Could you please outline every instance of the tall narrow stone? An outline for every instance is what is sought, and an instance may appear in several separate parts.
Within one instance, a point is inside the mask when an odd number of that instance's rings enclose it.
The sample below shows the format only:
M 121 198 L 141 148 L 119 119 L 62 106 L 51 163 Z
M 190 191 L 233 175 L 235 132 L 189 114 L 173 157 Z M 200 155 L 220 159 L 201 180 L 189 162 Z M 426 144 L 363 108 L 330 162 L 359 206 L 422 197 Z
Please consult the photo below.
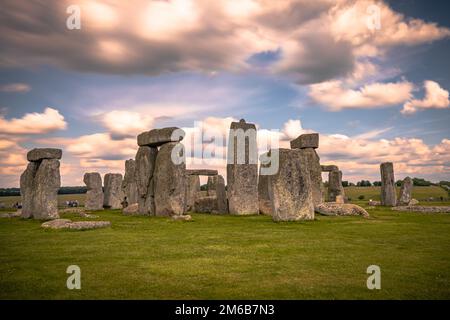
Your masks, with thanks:
M 227 194 L 230 214 L 239 215 L 257 214 L 259 212 L 258 203 L 258 169 L 257 164 L 258 162 L 256 128 L 254 124 L 246 123 L 243 119 L 238 122 L 231 123 L 228 145 L 227 178 Z
M 226 192 L 224 178 L 220 175 L 216 175 L 214 176 L 210 176 L 208 177 L 207 186 L 208 195 L 211 196 L 215 195 L 216 197 L 217 204 L 215 210 L 218 213 L 223 214 L 228 212 Z
M 193 211 L 196 197 L 197 195 L 200 191 L 200 177 L 197 175 L 187 175 L 186 179 L 186 211 L 190 212 Z
M 170 142 L 161 146 L 157 154 L 154 174 L 155 212 L 156 216 L 166 216 L 181 215 L 185 212 L 186 206 L 186 174 L 184 146 L 180 143 L 174 142 Z
M 117 174 L 109 173 L 104 176 L 104 207 L 110 209 L 121 209 L 124 196 L 122 190 L 122 174 Z
M 122 189 L 127 201 L 128 205 L 132 205 L 133 204 L 138 203 L 138 195 L 136 177 L 136 164 L 135 160 L 131 159 L 130 160 L 126 160 L 125 165 L 125 173 L 124 178 L 122 184 Z
M 334 202 L 339 201 L 337 202 L 342 202 L 345 197 L 345 193 L 344 189 L 342 185 L 342 171 L 336 170 L 334 170 L 329 172 L 328 189 L 328 201 Z M 341 198 L 341 201 L 337 200 Z
M 401 206 L 405 205 L 409 205 L 412 199 L 412 195 L 413 183 L 412 179 L 409 177 L 407 177 L 403 180 L 402 185 L 400 191 L 400 195 L 398 200 L 397 205 Z
M 101 175 L 97 172 L 93 172 L 91 173 L 85 173 L 83 180 L 87 187 L 87 190 L 85 202 L 85 208 L 88 210 L 103 210 L 104 198 Z
M 314 219 L 314 208 L 311 185 L 311 180 L 307 165 L 306 159 L 300 150 L 296 149 L 292 150 L 288 149 L 279 149 L 279 168 L 276 174 L 268 176 L 268 189 L 273 211 L 272 217 L 274 221 L 285 221 L 308 220 Z
M 385 162 L 380 165 L 381 179 L 381 204 L 385 206 L 396 206 L 396 195 L 395 182 L 393 164 L 392 162 Z
M 260 213 L 266 215 L 272 215 L 272 207 L 269 195 L 268 186 L 269 179 L 268 175 L 262 175 L 261 172 L 261 168 L 268 167 L 268 165 L 263 163 L 261 163 L 260 167 L 260 171 L 258 179 L 258 191 L 259 211 Z
M 143 146 L 138 149 L 135 159 L 136 169 L 136 176 L 138 195 L 138 208 L 139 214 L 144 215 L 155 215 L 154 188 L 154 174 L 156 158 L 158 153 L 158 148 L 154 147 Z
M 38 163 L 34 162 L 29 162 L 26 169 L 22 174 L 20 178 L 20 188 L 22 203 L 22 218 L 29 218 L 33 217 L 34 207 L 34 195 L 35 191 L 34 180 L 38 167 Z
M 309 171 L 311 180 L 311 185 L 314 205 L 317 206 L 323 202 L 322 185 L 323 185 L 322 178 L 322 169 L 320 163 L 320 159 L 316 151 L 312 148 L 304 148 L 299 150 L 303 155 L 307 163 L 307 167 Z

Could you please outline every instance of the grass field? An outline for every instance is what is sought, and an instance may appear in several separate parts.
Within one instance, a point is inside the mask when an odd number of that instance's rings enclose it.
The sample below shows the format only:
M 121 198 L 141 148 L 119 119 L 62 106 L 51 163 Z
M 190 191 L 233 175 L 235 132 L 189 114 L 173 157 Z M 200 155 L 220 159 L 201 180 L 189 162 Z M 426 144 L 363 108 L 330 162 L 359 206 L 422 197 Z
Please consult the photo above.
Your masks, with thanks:
M 100 211 L 98 220 L 112 221 L 111 228 L 87 231 L 42 230 L 39 221 L 10 218 L 0 218 L 0 299 L 450 299 L 450 214 L 426 214 L 395 212 L 387 208 L 367 209 L 372 216 L 367 219 L 356 217 L 325 217 L 317 215 L 315 221 L 292 223 L 273 223 L 270 217 L 260 216 L 241 217 L 193 214 L 193 222 L 175 222 L 166 218 L 132 217 L 123 216 L 119 211 Z M 70 265 L 78 265 L 81 269 L 82 290 L 68 290 L 66 268 Z M 381 290 L 368 290 L 366 268 L 373 264 L 381 267 Z M 64 218 L 82 220 L 74 214 L 64 214 Z
M 445 199 L 449 198 L 448 192 L 442 188 L 437 186 L 427 186 L 423 187 L 415 186 L 413 189 L 412 197 L 420 201 L 425 201 L 432 196 L 435 200 L 439 200 L 441 196 Z M 358 187 L 354 186 L 352 187 L 346 187 L 345 192 L 346 196 L 350 197 L 353 201 L 358 200 L 359 195 L 363 195 L 366 201 L 370 199 L 375 200 L 380 200 L 380 187 Z M 400 187 L 397 187 L 397 194 L 400 190 Z

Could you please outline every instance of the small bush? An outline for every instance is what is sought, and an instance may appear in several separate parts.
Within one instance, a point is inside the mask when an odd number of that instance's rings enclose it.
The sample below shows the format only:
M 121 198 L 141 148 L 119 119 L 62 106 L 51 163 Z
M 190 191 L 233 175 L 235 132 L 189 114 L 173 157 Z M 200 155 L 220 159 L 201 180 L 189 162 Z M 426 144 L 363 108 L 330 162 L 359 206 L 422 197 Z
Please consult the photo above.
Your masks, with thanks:
M 364 200 L 365 196 L 363 195 L 361 195 L 357 198 L 360 200 Z

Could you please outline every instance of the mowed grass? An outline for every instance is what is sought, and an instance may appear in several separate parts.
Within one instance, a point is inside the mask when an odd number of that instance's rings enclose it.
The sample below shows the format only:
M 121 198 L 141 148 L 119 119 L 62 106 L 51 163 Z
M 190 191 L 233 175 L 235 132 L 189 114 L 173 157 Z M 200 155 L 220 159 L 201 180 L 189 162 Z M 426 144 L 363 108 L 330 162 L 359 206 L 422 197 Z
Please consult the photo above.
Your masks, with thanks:
M 420 201 L 427 201 L 431 196 L 435 201 L 439 201 L 441 197 L 445 199 L 449 198 L 448 192 L 442 188 L 437 186 L 415 186 L 413 188 L 412 197 Z M 376 200 L 380 200 L 380 196 L 381 192 L 380 187 L 362 187 L 353 186 L 344 188 L 346 196 L 350 197 L 353 201 L 358 200 L 359 196 L 363 195 L 365 200 L 370 200 L 368 199 Z M 397 187 L 397 195 L 400 191 L 400 187 Z
M 61 207 L 65 206 L 65 202 L 68 201 L 73 201 L 77 200 L 78 201 L 80 205 L 84 206 L 85 196 L 85 194 L 66 194 L 62 195 L 58 195 L 58 203 Z M 0 203 L 3 203 L 5 206 L 10 208 L 14 203 L 18 202 L 22 202 L 21 197 L 19 196 L 7 196 L 5 197 L 0 197 Z
M 43 230 L 38 221 L 0 218 L 0 299 L 450 299 L 450 214 L 424 214 L 396 212 L 380 207 L 369 211 L 372 216 L 367 219 L 356 217 L 329 217 L 317 216 L 315 221 L 291 223 L 274 223 L 268 216 L 253 216 L 245 217 L 193 214 L 193 222 L 172 221 L 166 218 L 124 216 L 118 211 L 101 211 L 99 220 L 108 220 L 113 223 L 111 228 L 87 231 Z M 66 268 L 70 265 L 78 265 L 81 269 L 81 290 L 68 290 Z M 381 290 L 368 290 L 366 268 L 371 265 L 378 265 L 381 269 Z M 79 220 L 75 215 L 65 214 L 64 218 Z

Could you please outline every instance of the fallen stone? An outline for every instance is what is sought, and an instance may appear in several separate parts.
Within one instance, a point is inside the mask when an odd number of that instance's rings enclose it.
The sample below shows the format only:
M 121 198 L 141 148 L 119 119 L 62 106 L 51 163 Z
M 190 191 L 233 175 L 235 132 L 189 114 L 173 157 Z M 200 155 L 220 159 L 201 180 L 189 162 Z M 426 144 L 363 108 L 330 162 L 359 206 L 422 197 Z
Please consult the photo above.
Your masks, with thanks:
M 137 140 L 138 145 L 141 146 L 158 147 L 166 143 L 173 142 L 177 142 L 181 141 L 184 137 L 185 133 L 182 129 L 175 127 L 167 127 L 169 128 L 155 129 L 151 130 L 147 132 L 144 132 L 138 135 Z
M 419 204 L 419 201 L 413 198 L 413 200 L 412 198 L 408 204 L 408 206 L 413 206 Z
M 345 202 L 345 200 L 343 196 L 342 195 L 338 195 L 335 197 L 335 201 L 333 201 L 339 204 L 344 204 Z
M 183 215 L 186 209 L 186 189 L 185 156 L 184 148 L 182 144 L 174 142 L 170 142 L 160 146 L 156 160 L 154 175 L 155 212 L 155 216 L 162 216 Z M 174 163 L 172 156 L 172 152 L 176 152 L 180 158 L 180 163 Z
M 311 181 L 306 159 L 300 149 L 279 149 L 279 169 L 277 173 L 269 176 L 268 189 L 273 211 L 272 218 L 275 221 L 314 220 L 314 207 L 313 203 Z
M 423 213 L 450 213 L 450 206 L 419 206 L 416 205 L 412 206 L 399 206 L 391 208 L 392 210 L 399 211 L 405 211 Z
M 27 160 L 31 162 L 36 162 L 45 159 L 54 159 L 58 160 L 62 158 L 62 151 L 61 149 L 49 148 L 36 148 L 34 149 L 33 149 L 27 153 Z
M 413 180 L 409 177 L 407 177 L 403 180 L 402 185 L 400 191 L 400 195 L 397 202 L 397 206 L 401 206 L 409 204 L 412 198 Z
M 139 214 L 139 205 L 136 203 L 134 203 L 123 209 L 123 211 L 122 211 L 124 215 L 135 215 Z
M 317 148 L 319 147 L 319 134 L 317 133 L 313 133 L 311 134 L 303 134 L 298 137 L 290 142 L 291 149 Z
M 396 199 L 396 195 L 395 182 L 393 164 L 392 162 L 385 162 L 380 165 L 381 179 L 381 204 L 384 206 L 395 206 L 397 202 Z
M 85 208 L 88 210 L 102 210 L 104 203 L 104 197 L 102 183 L 102 179 L 100 174 L 96 172 L 90 173 L 85 173 L 83 180 L 87 187 L 85 202 Z
M 327 202 L 319 205 L 315 207 L 315 211 L 320 214 L 330 216 L 355 216 L 359 215 L 364 217 L 368 217 L 369 215 L 367 211 L 361 207 L 357 205 L 353 204 L 347 204 L 339 203 Z
M 12 212 L 0 213 L 0 218 L 10 218 L 21 217 L 21 211 L 19 210 L 15 212 Z
M 189 215 L 175 215 L 171 217 L 172 220 L 179 221 L 191 221 L 192 219 L 193 218 Z
M 58 229 L 67 228 L 67 225 L 72 222 L 70 219 L 55 219 L 41 224 L 41 227 L 45 228 Z
M 108 227 L 112 224 L 108 221 L 79 221 L 73 222 L 69 219 L 57 219 L 55 220 L 49 221 L 42 224 L 41 227 L 45 228 L 54 229 L 61 229 L 82 230 L 95 229 Z
M 217 170 L 205 169 L 187 169 L 186 171 L 186 175 L 190 175 L 207 176 L 214 176 L 218 175 L 218 171 Z
M 109 173 L 104 176 L 104 207 L 110 209 L 122 209 L 123 194 L 121 186 L 122 186 L 122 174 L 117 174 Z
M 145 146 L 143 147 L 139 147 L 135 158 L 136 164 L 136 176 L 138 195 L 138 199 L 139 213 L 143 215 L 155 215 L 154 190 L 154 172 L 156 159 L 158 151 L 157 147 L 149 147 Z
M 368 205 L 371 206 L 380 206 L 381 204 L 381 202 L 380 201 L 370 200 L 369 199 Z

